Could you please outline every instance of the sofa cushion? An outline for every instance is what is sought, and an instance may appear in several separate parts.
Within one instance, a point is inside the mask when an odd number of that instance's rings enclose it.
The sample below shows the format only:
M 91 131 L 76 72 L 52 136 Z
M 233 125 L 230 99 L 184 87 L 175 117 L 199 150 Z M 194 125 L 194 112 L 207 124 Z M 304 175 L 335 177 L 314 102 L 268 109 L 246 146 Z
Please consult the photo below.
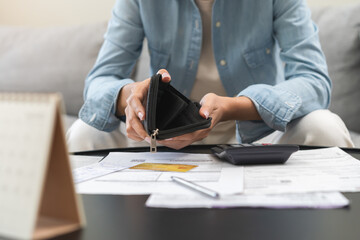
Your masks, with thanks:
M 360 98 L 360 14 L 360 3 L 353 5 L 348 5 L 340 7 L 330 7 L 318 9 L 313 9 L 312 14 L 314 22 L 319 26 L 320 41 L 327 60 L 329 70 L 329 74 L 333 82 L 333 89 L 330 109 L 341 117 L 344 121 L 349 129 L 360 133 L 360 106 L 359 102 Z
M 106 22 L 82 26 L 39 28 L 7 27 L 4 26 L 0 27 L 0 87 L 1 91 L 31 92 L 61 92 L 63 96 L 67 113 L 76 116 L 83 103 L 83 91 L 85 78 L 95 61 L 103 41 L 103 35 L 106 29 Z

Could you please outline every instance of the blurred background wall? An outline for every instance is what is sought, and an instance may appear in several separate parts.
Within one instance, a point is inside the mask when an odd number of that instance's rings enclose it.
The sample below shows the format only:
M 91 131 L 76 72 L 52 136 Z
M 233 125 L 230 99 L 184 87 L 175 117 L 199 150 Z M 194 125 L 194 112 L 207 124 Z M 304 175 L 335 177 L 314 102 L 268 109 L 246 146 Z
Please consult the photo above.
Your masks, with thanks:
M 0 0 L 0 25 L 41 26 L 56 26 L 73 25 L 97 22 L 109 19 L 111 15 L 111 10 L 116 0 Z
M 0 25 L 40 26 L 56 26 L 73 25 L 97 22 L 109 19 L 111 15 L 111 9 L 115 2 L 115 0 L 0 0 Z M 354 2 L 359 2 L 360 0 L 307 0 L 310 7 L 346 4 Z

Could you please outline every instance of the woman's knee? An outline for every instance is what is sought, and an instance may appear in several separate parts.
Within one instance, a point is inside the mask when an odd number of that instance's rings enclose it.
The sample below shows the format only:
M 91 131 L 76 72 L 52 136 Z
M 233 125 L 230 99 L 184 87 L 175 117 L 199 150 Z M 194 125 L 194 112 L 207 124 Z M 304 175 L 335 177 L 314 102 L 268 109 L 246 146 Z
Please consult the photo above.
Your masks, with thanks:
M 335 114 L 328 110 L 322 110 L 317 110 L 310 113 L 301 118 L 294 121 L 289 124 L 287 131 L 293 131 L 297 136 L 297 138 L 304 142 L 301 144 L 310 145 L 330 146 L 349 147 L 354 147 L 352 142 L 348 131 L 344 123 L 339 116 Z
M 73 124 L 67 132 L 66 134 L 66 138 L 68 146 L 70 152 L 81 151 L 86 151 L 99 149 L 110 148 L 118 147 L 120 143 L 124 141 L 125 136 L 120 136 L 123 134 L 116 130 L 110 133 L 101 131 L 89 125 L 82 121 L 83 120 L 77 119 Z
M 66 136 L 68 147 L 70 152 L 95 150 L 102 149 L 118 148 L 133 147 L 139 147 L 148 146 L 147 142 L 137 142 L 130 139 L 126 136 L 125 131 L 125 124 L 121 122 L 119 128 L 111 132 L 106 132 L 98 130 L 95 128 L 90 126 L 78 118 L 70 128 L 67 133 Z

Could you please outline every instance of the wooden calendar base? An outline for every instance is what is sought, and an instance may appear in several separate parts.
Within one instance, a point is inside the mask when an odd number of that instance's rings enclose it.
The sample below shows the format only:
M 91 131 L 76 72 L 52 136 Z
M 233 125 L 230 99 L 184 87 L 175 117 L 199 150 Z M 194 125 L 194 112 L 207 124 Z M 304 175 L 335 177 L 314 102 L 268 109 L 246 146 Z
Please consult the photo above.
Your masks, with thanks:
M 78 222 L 74 222 L 44 217 L 40 217 L 36 225 L 36 226 L 33 237 L 35 239 L 49 239 L 47 238 L 58 236 L 62 234 L 72 232 L 77 230 L 81 227 L 79 223 Z

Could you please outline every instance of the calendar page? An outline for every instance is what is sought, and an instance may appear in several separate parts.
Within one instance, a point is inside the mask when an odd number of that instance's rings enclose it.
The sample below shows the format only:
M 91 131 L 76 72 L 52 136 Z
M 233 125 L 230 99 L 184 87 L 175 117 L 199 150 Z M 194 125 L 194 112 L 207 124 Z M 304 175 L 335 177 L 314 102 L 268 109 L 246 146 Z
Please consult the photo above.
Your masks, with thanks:
M 58 155 L 65 156 L 52 163 L 51 166 L 57 166 L 64 171 L 57 174 L 68 176 L 70 179 L 72 174 L 66 175 L 67 163 L 62 161 L 68 160 L 63 136 L 56 139 L 61 139 L 61 144 L 59 145 L 59 140 L 54 141 L 56 132 L 59 135 L 63 134 L 55 124 L 59 124 L 60 114 L 58 114 L 59 109 L 59 96 L 54 94 L 20 94 L 0 93 L 0 235 L 11 236 L 26 238 L 32 237 L 40 218 L 39 214 L 42 210 L 41 205 L 42 201 L 49 205 L 49 200 L 42 199 L 42 196 L 49 196 L 45 193 L 47 182 L 46 177 L 55 176 L 47 172 L 50 168 L 51 154 L 56 150 Z M 60 185 L 73 180 L 65 181 L 59 179 Z M 60 145 L 62 149 L 53 149 Z M 73 199 L 70 196 L 70 203 Z M 52 145 L 57 142 L 57 146 Z M 52 183 L 57 180 L 51 180 Z M 70 191 L 73 189 L 68 187 Z
M 41 184 L 37 184 L 43 181 L 46 165 L 46 161 L 49 154 L 49 148 L 53 126 L 55 106 L 48 97 L 41 96 L 27 95 L 6 94 L 0 96 L 0 203 L 0 227 L 2 231 L 13 231 L 13 227 L 25 233 L 31 234 L 35 226 L 31 226 L 28 222 L 35 223 L 38 210 L 38 203 L 40 199 Z

